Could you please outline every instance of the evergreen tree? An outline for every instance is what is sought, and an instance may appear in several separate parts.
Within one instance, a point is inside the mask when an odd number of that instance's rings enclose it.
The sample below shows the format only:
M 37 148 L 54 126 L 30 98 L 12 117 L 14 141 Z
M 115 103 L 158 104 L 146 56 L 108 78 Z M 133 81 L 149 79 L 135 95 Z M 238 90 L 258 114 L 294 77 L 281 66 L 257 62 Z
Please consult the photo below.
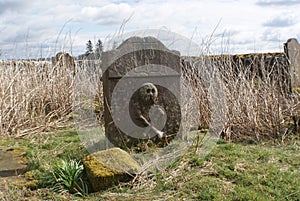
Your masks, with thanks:
M 86 53 L 85 54 L 86 56 L 93 53 L 93 45 L 91 41 L 92 40 L 88 40 L 88 42 L 86 44 Z
M 102 42 L 99 38 L 96 45 L 95 53 L 95 57 L 97 58 L 101 58 L 102 53 L 103 51 L 103 47 Z

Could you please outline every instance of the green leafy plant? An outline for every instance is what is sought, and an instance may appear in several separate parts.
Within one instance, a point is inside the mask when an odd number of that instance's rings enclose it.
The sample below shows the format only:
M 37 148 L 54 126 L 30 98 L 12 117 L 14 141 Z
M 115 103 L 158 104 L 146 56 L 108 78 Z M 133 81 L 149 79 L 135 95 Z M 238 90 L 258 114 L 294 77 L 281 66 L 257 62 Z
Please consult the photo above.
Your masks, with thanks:
M 84 168 L 83 164 L 79 161 L 73 160 L 74 159 L 67 161 L 66 160 L 62 160 L 61 162 L 56 164 L 53 168 L 48 178 L 50 184 L 54 189 L 55 190 L 60 192 L 64 191 L 68 191 L 69 193 L 76 194 L 83 196 L 88 194 L 88 189 L 87 185 L 82 178 Z

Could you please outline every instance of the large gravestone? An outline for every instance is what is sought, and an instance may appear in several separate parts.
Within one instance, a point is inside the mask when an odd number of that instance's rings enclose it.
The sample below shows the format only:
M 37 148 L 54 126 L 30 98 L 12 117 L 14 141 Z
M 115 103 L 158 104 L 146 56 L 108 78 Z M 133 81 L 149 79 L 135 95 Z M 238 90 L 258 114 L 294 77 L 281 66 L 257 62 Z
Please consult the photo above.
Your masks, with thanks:
M 291 82 L 292 88 L 299 88 L 300 86 L 300 46 L 297 40 L 298 39 L 293 38 L 291 39 L 290 39 L 284 44 L 285 50 L 285 52 L 289 59 L 290 63 L 290 68 Z
M 152 142 L 163 146 L 175 138 L 180 129 L 181 120 L 180 97 L 180 77 L 181 73 L 180 62 L 180 56 L 178 52 L 169 50 L 158 40 L 152 37 L 147 37 L 143 38 L 137 37 L 132 37 L 123 42 L 120 46 L 113 50 L 103 53 L 103 75 L 104 109 L 105 131 L 107 137 L 111 143 L 118 147 L 127 148 L 138 146 L 142 143 Z

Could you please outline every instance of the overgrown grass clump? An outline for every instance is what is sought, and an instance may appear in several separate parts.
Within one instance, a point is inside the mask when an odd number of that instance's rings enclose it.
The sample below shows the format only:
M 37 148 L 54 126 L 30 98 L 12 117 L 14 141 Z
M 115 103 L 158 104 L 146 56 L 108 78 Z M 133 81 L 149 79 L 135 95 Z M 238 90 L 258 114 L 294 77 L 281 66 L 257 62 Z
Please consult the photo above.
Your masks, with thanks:
M 88 189 L 87 185 L 83 179 L 83 175 L 84 167 L 82 163 L 73 159 L 69 159 L 71 160 L 62 160 L 57 163 L 49 170 L 43 174 L 42 175 L 39 179 L 43 182 L 44 187 L 53 188 L 53 190 L 60 193 L 66 191 L 69 193 L 78 195 L 83 196 L 88 194 Z

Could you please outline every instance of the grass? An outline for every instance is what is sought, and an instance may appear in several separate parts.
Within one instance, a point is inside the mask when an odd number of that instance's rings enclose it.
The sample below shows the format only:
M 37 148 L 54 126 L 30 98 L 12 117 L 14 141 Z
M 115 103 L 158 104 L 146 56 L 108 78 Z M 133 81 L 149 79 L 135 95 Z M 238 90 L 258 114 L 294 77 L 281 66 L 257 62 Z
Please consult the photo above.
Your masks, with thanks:
M 45 164 L 50 164 L 58 159 L 75 159 L 79 160 L 87 153 L 83 146 L 78 146 L 80 143 L 80 139 L 76 131 L 72 130 L 63 130 L 59 131 L 46 133 L 42 133 L 27 137 L 23 138 L 14 138 L 1 136 L 0 146 L 12 147 L 17 146 L 23 146 L 27 148 L 26 152 L 30 160 L 31 161 L 29 165 L 33 165 L 38 162 Z
M 27 138 L 17 139 L 1 137 L 0 146 L 12 147 L 15 146 L 22 146 L 27 147 L 27 154 L 30 160 L 29 165 L 29 169 L 33 174 L 33 178 L 38 179 L 38 183 L 34 188 L 29 185 L 21 185 L 14 182 L 7 182 L 8 184 L 0 195 L 1 200 L 43 200 L 47 199 L 58 200 L 177 200 L 300 200 L 300 143 L 299 139 L 295 139 L 284 144 L 278 144 L 267 142 L 263 142 L 256 144 L 228 143 L 222 140 L 220 140 L 214 149 L 203 159 L 198 158 L 194 153 L 193 147 L 181 159 L 170 164 L 168 168 L 157 172 L 139 175 L 135 178 L 134 182 L 122 183 L 105 191 L 95 193 L 82 197 L 74 194 L 70 194 L 68 191 L 56 192 L 40 177 L 49 171 L 63 166 L 57 166 L 62 161 L 80 161 L 87 153 L 85 149 L 82 145 L 76 131 L 70 130 L 64 130 L 55 132 L 32 136 Z M 9 178 L 0 178 L 4 182 Z
M 60 161 L 56 164 L 54 165 L 53 170 L 49 172 L 51 174 L 47 174 L 47 181 L 50 185 L 46 187 L 53 187 L 54 191 L 61 192 L 66 191 L 70 193 L 75 194 L 82 196 L 88 194 L 88 191 L 86 183 L 84 182 L 82 177 L 84 168 L 83 164 L 79 161 L 77 161 L 73 159 L 69 160 L 70 161 L 64 160 Z
M 85 97 L 78 92 L 95 92 L 94 87 L 98 80 L 87 80 L 88 77 L 96 78 L 82 65 L 75 66 L 79 82 L 74 82 L 74 73 L 66 73 L 70 70 L 68 65 L 54 65 L 48 62 L 6 61 L 0 64 L 5 79 L 1 88 L 1 103 L 0 146 L 10 147 L 19 146 L 26 147 L 27 156 L 29 160 L 28 171 L 25 178 L 18 178 L 13 182 L 8 178 L 0 178 L 0 200 L 300 200 L 300 158 L 299 151 L 300 143 L 299 139 L 288 140 L 300 133 L 296 128 L 298 123 L 292 119 L 299 116 L 299 94 L 294 90 L 293 96 L 288 98 L 284 96 L 282 89 L 277 86 L 282 80 L 274 82 L 275 74 L 270 77 L 266 68 L 263 77 L 251 76 L 252 72 L 250 67 L 254 67 L 255 60 L 244 69 L 231 60 L 224 58 L 220 60 L 208 60 L 204 55 L 193 61 L 185 74 L 185 79 L 189 84 L 188 88 L 196 98 L 197 107 L 191 107 L 187 112 L 194 123 L 204 129 L 210 124 L 211 114 L 215 107 L 223 110 L 219 112 L 229 117 L 224 120 L 222 115 L 214 115 L 217 120 L 225 124 L 224 137 L 227 141 L 234 140 L 236 144 L 220 140 L 208 156 L 202 159 L 195 155 L 193 148 L 180 159 L 169 164 L 168 168 L 155 172 L 138 175 L 132 182 L 120 184 L 102 192 L 87 195 L 81 197 L 71 193 L 78 192 L 77 183 L 83 183 L 85 179 L 80 163 L 83 157 L 88 154 L 75 130 L 58 130 L 58 128 L 69 128 L 64 124 L 70 119 L 75 117 L 70 116 L 71 106 L 74 101 L 73 96 L 79 95 L 78 105 L 85 104 Z M 214 79 L 211 69 L 221 74 L 222 88 L 209 95 L 206 85 Z M 101 84 L 97 91 L 99 105 L 95 107 L 100 116 L 103 111 Z M 97 135 L 96 139 L 92 139 L 90 149 L 96 149 L 102 146 Z M 59 181 L 65 190 L 57 192 L 53 188 Z M 262 67 L 264 62 L 268 62 L 267 58 L 262 58 L 262 63 L 255 67 Z M 282 64 L 275 62 L 270 69 L 277 68 Z M 80 88 L 73 89 L 73 83 L 79 83 Z M 243 144 L 245 137 L 249 138 L 249 144 Z M 210 101 L 209 97 L 214 94 L 213 99 L 222 101 Z M 94 136 L 92 131 L 83 137 Z M 237 76 L 235 71 L 236 67 L 241 72 Z M 55 132 L 41 132 L 55 130 Z
M 55 64 L 48 61 L 1 61 L 2 79 L 0 90 L 0 146 L 9 147 L 26 146 L 26 153 L 29 160 L 28 171 L 24 177 L 12 178 L 0 178 L 0 200 L 300 200 L 300 170 L 299 139 L 290 140 L 287 138 L 299 136 L 299 119 L 295 121 L 294 117 L 299 117 L 299 90 L 293 90 L 292 96 L 286 96 L 286 81 L 281 77 L 288 77 L 285 70 L 288 65 L 282 55 L 272 56 L 271 62 L 268 55 L 253 55 L 243 60 L 244 56 L 209 57 L 209 43 L 202 55 L 188 62 L 182 77 L 187 83 L 182 97 L 187 97 L 183 104 L 187 106 L 184 117 L 193 126 L 204 128 L 215 122 L 224 124 L 223 137 L 228 141 L 235 141 L 236 144 L 221 140 L 205 158 L 200 158 L 194 154 L 194 147 L 181 158 L 160 171 L 138 175 L 132 182 L 120 184 L 102 192 L 80 196 L 74 194 L 84 192 L 76 184 L 86 182 L 80 161 L 88 154 L 75 130 L 57 130 L 61 128 L 69 128 L 69 120 L 77 117 L 71 113 L 71 106 L 80 107 L 88 112 L 96 110 L 100 118 L 103 111 L 103 93 L 98 71 L 89 72 L 94 68 L 87 67 L 79 62 L 75 64 L 60 62 Z M 95 150 L 105 145 L 94 132 L 84 133 L 90 150 Z M 55 183 L 59 183 L 63 190 L 58 192 L 54 191 Z M 97 98 L 90 103 L 90 94 L 95 94 Z M 215 109 L 226 116 L 213 114 Z M 262 69 L 261 73 L 250 69 Z M 99 123 L 103 126 L 103 119 L 99 118 Z M 243 144 L 247 139 L 250 144 Z

